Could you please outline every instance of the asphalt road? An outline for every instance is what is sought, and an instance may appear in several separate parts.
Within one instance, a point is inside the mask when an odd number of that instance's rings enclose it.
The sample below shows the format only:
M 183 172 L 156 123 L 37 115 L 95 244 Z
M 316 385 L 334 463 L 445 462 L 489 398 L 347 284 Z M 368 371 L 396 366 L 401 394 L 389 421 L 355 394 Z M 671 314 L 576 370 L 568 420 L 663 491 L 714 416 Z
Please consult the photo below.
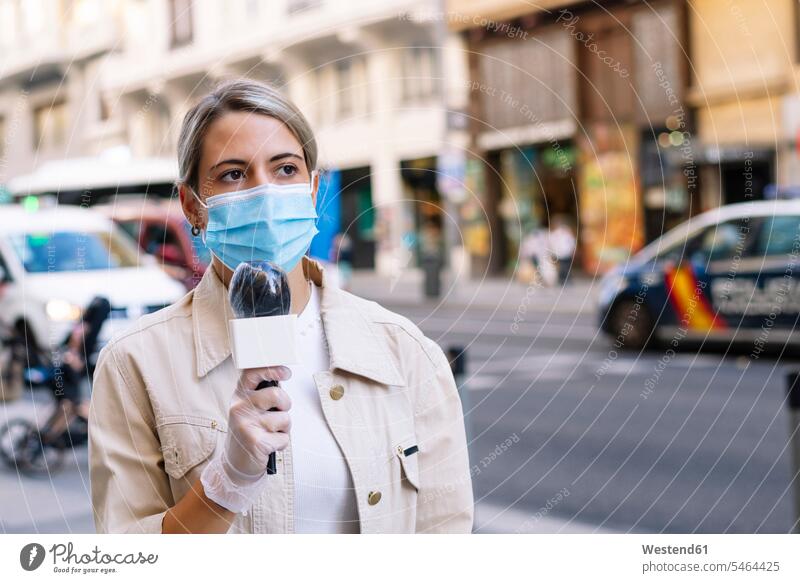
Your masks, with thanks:
M 556 312 L 540 302 L 522 316 L 511 308 L 471 308 L 399 305 L 393 308 L 409 317 L 442 346 L 467 346 L 468 370 L 464 382 L 471 439 L 472 475 L 478 509 L 477 532 L 619 532 L 720 533 L 789 532 L 794 522 L 788 416 L 784 405 L 786 370 L 800 363 L 772 356 L 751 360 L 748 356 L 687 349 L 672 357 L 662 349 L 639 354 L 614 351 L 610 341 L 597 333 L 593 315 L 579 294 L 572 312 L 562 299 Z

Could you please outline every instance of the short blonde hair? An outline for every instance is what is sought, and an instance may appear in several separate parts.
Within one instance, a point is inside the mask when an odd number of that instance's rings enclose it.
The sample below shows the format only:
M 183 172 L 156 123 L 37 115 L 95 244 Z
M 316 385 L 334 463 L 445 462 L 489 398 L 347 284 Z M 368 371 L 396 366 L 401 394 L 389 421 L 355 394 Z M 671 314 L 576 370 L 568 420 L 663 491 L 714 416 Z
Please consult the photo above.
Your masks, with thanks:
M 223 82 L 190 109 L 183 120 L 178 142 L 178 149 L 179 182 L 187 184 L 194 190 L 198 190 L 198 167 L 202 151 L 203 141 L 208 129 L 213 122 L 227 112 L 240 111 L 258 113 L 272 117 L 284 123 L 301 144 L 309 173 L 316 168 L 318 154 L 316 141 L 310 125 L 298 108 L 275 88 L 266 83 L 246 78 L 241 78 Z

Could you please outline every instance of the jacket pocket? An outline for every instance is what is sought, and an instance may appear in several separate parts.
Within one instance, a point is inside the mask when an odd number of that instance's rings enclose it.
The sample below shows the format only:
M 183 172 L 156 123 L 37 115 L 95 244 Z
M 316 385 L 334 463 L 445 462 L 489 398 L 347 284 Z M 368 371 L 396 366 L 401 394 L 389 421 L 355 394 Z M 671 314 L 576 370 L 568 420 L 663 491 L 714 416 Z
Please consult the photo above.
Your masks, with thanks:
M 182 478 L 192 468 L 209 458 L 215 450 L 218 441 L 225 432 L 225 428 L 220 421 L 210 418 L 188 415 L 174 415 L 164 417 L 158 427 L 165 470 L 168 475 L 176 479 Z
M 401 466 L 404 480 L 418 492 L 419 486 L 418 449 L 415 437 L 411 437 L 396 444 L 395 449 L 395 456 L 399 459 Z

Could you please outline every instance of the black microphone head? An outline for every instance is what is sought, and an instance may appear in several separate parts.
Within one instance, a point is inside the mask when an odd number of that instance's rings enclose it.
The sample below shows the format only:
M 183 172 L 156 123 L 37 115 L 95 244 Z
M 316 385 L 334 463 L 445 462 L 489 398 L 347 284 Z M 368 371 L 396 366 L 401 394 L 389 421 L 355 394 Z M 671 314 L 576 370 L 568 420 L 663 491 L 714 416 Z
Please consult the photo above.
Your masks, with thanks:
M 235 270 L 229 286 L 229 298 L 234 314 L 238 318 L 248 318 L 285 315 L 289 314 L 291 305 L 290 292 L 287 275 L 281 268 L 268 261 L 250 261 L 239 264 Z

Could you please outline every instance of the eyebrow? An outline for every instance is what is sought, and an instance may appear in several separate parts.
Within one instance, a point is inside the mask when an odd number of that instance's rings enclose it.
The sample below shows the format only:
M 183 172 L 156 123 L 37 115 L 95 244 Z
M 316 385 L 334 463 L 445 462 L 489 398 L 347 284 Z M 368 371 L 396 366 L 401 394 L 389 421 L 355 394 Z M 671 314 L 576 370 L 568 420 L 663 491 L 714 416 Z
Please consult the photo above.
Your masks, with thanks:
M 233 164 L 247 166 L 248 162 L 244 160 L 240 159 L 226 159 L 214 165 L 209 169 L 213 171 L 217 167 L 228 164 Z M 270 158 L 268 162 L 272 162 L 291 157 L 296 158 L 299 160 L 303 160 L 302 157 L 294 153 L 288 152 L 278 154 Z

